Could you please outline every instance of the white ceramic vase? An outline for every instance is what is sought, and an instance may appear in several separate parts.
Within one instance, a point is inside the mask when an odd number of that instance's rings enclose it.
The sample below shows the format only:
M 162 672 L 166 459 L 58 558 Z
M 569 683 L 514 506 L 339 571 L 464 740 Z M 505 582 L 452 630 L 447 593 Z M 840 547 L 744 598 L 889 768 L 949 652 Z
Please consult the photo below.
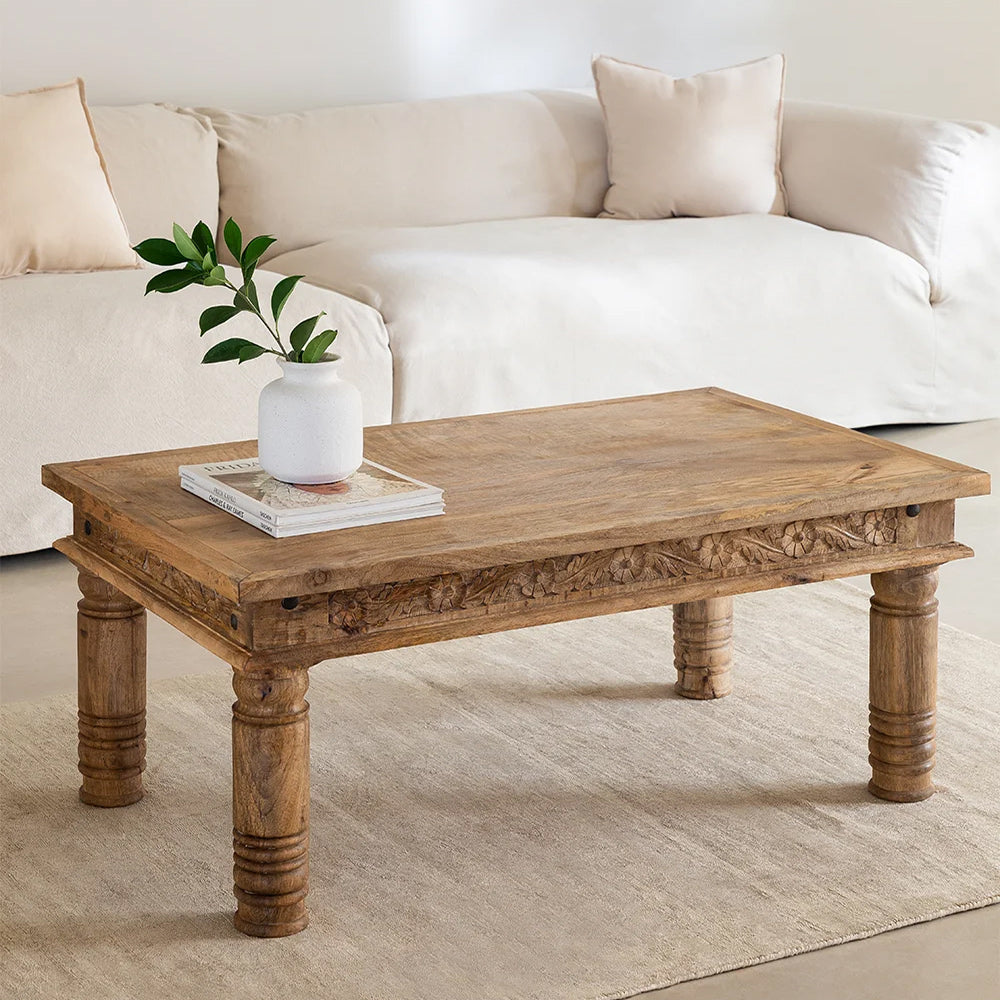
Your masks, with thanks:
M 259 461 L 263 469 L 276 479 L 290 483 L 315 484 L 341 481 L 361 467 L 363 451 L 362 397 L 356 387 L 340 377 L 341 358 L 314 363 L 299 363 L 276 359 L 283 375 L 264 387 L 259 397 L 258 420 Z

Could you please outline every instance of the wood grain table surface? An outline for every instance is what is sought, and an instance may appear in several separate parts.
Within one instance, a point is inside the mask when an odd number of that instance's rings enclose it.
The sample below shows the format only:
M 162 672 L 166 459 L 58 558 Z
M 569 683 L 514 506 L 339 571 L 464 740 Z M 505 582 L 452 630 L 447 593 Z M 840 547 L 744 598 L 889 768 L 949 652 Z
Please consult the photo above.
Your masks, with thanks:
M 365 457 L 445 490 L 445 516 L 274 539 L 179 488 L 178 466 L 255 456 L 254 441 L 46 465 L 42 481 L 74 505 L 74 532 L 54 545 L 80 567 L 79 672 L 81 799 L 96 806 L 125 806 L 141 797 L 145 747 L 145 608 L 153 611 L 232 665 L 236 700 L 233 717 L 235 926 L 249 935 L 279 936 L 303 930 L 308 920 L 308 667 L 331 657 L 658 605 L 673 605 L 677 691 L 696 700 L 729 694 L 734 594 L 872 573 L 870 789 L 879 798 L 912 802 L 932 794 L 937 630 L 937 567 L 973 553 L 954 539 L 955 499 L 990 492 L 987 473 L 715 388 L 591 403 L 370 428 L 365 431 Z

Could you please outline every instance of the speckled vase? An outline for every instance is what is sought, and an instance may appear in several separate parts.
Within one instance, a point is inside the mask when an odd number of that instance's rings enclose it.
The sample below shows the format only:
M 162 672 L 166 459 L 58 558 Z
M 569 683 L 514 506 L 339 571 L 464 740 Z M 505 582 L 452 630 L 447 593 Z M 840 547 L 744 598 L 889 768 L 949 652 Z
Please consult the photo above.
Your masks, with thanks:
M 312 363 L 297 363 L 277 358 L 282 375 L 263 388 L 259 397 L 258 420 L 259 461 L 263 469 L 276 479 L 290 483 L 313 484 L 335 482 L 345 479 L 361 466 L 363 453 L 362 401 L 358 388 L 340 377 L 341 360 L 337 355 L 328 360 Z

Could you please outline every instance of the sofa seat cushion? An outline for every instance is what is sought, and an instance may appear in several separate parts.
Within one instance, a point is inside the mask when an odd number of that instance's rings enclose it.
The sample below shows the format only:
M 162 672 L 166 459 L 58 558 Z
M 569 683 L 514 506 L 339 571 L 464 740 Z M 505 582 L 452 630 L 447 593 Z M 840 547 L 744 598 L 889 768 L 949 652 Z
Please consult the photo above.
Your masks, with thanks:
M 638 221 L 574 218 L 536 218 L 436 227 L 350 230 L 329 241 L 273 258 L 268 267 L 338 290 L 378 309 L 386 321 L 394 363 L 394 420 L 413 420 L 656 392 L 714 384 L 852 425 L 919 419 L 932 391 L 935 365 L 934 327 L 926 271 L 909 257 L 867 237 L 831 232 L 784 216 L 744 215 L 718 218 Z
M 198 316 L 207 306 L 226 301 L 218 289 L 191 287 L 176 295 L 142 295 L 152 270 L 144 269 L 83 274 L 29 275 L 0 281 L 0 310 L 5 324 L 0 342 L 0 369 L 4 374 L 4 391 L 0 395 L 0 412 L 6 440 L 0 452 L 0 498 L 4 515 L 0 527 L 0 555 L 46 547 L 71 528 L 70 505 L 40 484 L 40 467 L 44 463 L 254 438 L 259 389 L 279 375 L 275 362 L 267 357 L 245 364 L 200 365 L 200 358 L 211 343 L 233 335 L 259 338 L 252 317 L 241 316 L 198 339 Z M 345 359 L 345 375 L 361 389 L 366 423 L 385 423 L 390 417 L 392 368 L 384 326 L 377 312 L 351 299 L 300 283 L 283 316 L 286 331 L 299 319 L 324 309 L 340 332 L 336 346 Z M 262 302 L 268 301 L 278 275 L 260 270 L 255 278 Z

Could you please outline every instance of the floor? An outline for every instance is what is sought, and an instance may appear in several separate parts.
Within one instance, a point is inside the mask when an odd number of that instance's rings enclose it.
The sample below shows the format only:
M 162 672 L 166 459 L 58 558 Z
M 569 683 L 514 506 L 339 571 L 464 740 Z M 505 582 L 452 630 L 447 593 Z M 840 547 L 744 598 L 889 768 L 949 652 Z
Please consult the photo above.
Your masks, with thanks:
M 998 905 L 815 952 L 684 984 L 644 995 L 649 1000 L 935 1000 L 988 1000 L 1000 996 L 1000 909 Z M 73 568 L 57 553 L 47 552 L 0 559 L 0 701 L 29 700 L 75 689 L 75 639 L 72 609 L 77 598 Z M 920 450 L 936 453 L 989 471 L 998 483 L 993 496 L 959 501 L 956 538 L 975 547 L 978 557 L 943 567 L 939 592 L 941 621 L 1000 643 L 1000 590 L 995 573 L 1000 561 L 1000 420 L 958 425 L 883 428 L 874 432 Z M 149 620 L 149 679 L 219 669 L 218 660 L 154 617 Z

